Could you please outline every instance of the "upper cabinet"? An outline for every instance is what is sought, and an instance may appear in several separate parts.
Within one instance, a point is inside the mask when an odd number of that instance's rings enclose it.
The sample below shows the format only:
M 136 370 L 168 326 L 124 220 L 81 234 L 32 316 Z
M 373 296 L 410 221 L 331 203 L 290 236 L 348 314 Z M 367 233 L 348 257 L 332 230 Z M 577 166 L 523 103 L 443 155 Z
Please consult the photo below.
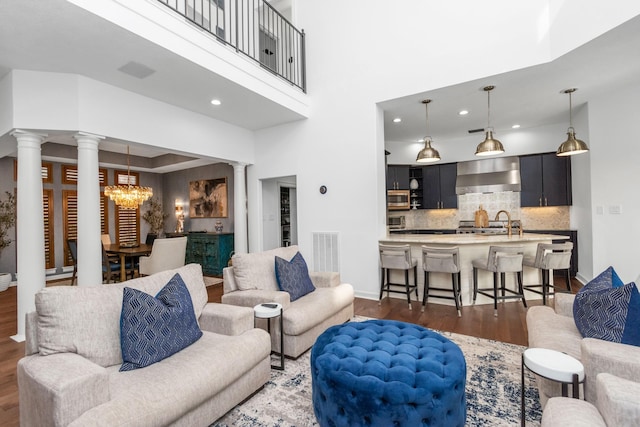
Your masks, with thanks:
M 458 207 L 458 200 L 455 185 L 456 187 L 457 163 L 451 163 L 449 164 L 444 164 L 428 166 L 424 166 L 422 170 L 423 195 L 423 209 L 450 209 Z
M 529 155 L 520 157 L 521 188 L 521 207 L 554 206 L 566 206 L 572 204 L 571 181 L 571 164 L 570 157 L 559 157 L 554 153 L 546 153 L 542 154 Z
M 409 190 L 409 165 L 389 165 L 387 168 L 386 184 L 387 190 Z

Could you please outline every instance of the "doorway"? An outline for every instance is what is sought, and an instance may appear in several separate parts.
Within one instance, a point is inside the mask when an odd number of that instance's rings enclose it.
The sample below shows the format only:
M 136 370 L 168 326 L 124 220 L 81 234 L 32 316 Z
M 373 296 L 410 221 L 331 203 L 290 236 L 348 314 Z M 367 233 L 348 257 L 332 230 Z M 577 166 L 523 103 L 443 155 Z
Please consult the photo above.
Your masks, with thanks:
M 262 220 L 263 246 L 262 250 L 267 250 L 285 246 L 298 245 L 297 232 L 297 201 L 296 176 L 288 176 L 262 180 Z

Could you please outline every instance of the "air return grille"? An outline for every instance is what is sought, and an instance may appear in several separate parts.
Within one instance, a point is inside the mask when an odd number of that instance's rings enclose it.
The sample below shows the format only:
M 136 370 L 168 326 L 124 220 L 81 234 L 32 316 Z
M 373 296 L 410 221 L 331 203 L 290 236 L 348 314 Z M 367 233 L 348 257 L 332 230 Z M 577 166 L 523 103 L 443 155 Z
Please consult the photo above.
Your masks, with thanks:
M 339 272 L 339 257 L 338 234 L 337 232 L 312 232 L 313 244 L 313 270 L 317 272 Z

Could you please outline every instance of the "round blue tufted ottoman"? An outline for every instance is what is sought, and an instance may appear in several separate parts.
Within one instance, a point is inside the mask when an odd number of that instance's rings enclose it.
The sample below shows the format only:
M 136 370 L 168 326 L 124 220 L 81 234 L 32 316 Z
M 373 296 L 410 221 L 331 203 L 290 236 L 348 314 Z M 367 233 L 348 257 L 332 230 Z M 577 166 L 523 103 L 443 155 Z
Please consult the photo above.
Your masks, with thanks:
M 396 321 L 372 320 L 363 322 L 352 322 L 328 328 L 316 341 L 311 352 L 312 396 L 315 414 L 321 427 L 377 426 L 381 427 L 400 426 L 464 426 L 466 418 L 466 400 L 465 396 L 466 364 L 463 354 L 458 346 L 440 334 L 417 325 Z

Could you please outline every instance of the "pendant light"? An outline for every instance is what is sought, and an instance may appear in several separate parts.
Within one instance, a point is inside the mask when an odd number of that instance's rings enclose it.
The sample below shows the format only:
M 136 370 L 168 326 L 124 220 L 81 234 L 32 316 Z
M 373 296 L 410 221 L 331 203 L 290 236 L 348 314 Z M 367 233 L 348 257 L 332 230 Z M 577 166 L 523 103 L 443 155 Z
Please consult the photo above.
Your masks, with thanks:
M 475 154 L 477 156 L 486 156 L 500 154 L 504 152 L 504 148 L 502 144 L 499 140 L 493 138 L 493 129 L 490 123 L 490 92 L 496 87 L 491 85 L 483 88 L 483 90 L 487 92 L 487 103 L 488 107 L 487 112 L 487 127 L 485 130 L 485 140 L 477 146 Z
M 575 131 L 572 125 L 572 93 L 576 91 L 576 88 L 571 88 L 563 91 L 564 93 L 569 94 L 569 119 L 570 117 L 568 132 L 567 130 L 568 139 L 560 145 L 557 151 L 557 156 L 568 156 L 587 152 L 589 150 L 585 142 L 584 142 L 575 138 Z
M 425 135 L 424 140 L 425 147 L 417 154 L 416 162 L 421 163 L 431 163 L 439 161 L 441 158 L 439 152 L 435 149 L 431 147 L 432 140 L 430 136 L 426 136 Z M 426 123 L 427 135 L 428 135 L 429 131 L 429 126 L 428 105 L 431 101 L 430 99 L 426 99 L 421 102 L 425 105 L 426 111 Z
M 127 144 L 127 185 L 115 185 L 105 187 L 104 194 L 114 201 L 116 205 L 123 209 L 136 209 L 154 194 L 150 187 L 143 187 L 136 185 L 131 185 L 129 154 L 129 147 Z

